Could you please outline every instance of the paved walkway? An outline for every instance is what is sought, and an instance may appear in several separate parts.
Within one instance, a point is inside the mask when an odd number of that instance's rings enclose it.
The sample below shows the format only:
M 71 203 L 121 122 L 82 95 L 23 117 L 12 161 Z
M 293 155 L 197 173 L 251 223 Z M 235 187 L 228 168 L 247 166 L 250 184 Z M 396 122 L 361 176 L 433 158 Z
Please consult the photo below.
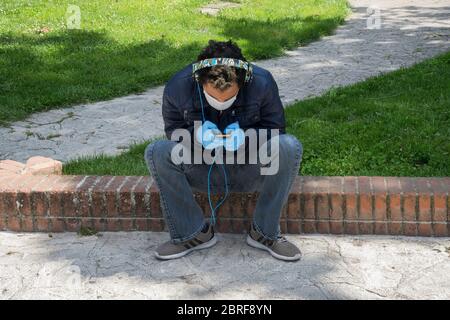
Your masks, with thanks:
M 357 0 L 349 0 L 354 10 L 346 24 L 338 28 L 334 35 L 326 37 L 319 41 L 286 53 L 284 57 L 257 62 L 257 64 L 270 70 L 278 82 L 283 103 L 287 105 L 304 98 L 318 95 L 335 86 L 343 86 L 363 80 L 369 77 L 415 63 L 450 49 L 450 0 L 375 0 L 371 1 Z M 62 161 L 93 153 L 117 154 L 126 149 L 134 141 L 138 142 L 163 135 L 163 124 L 160 105 L 163 87 L 152 88 L 141 94 L 136 94 L 107 101 L 35 114 L 24 121 L 13 123 L 10 129 L 0 127 L 0 159 L 10 159 L 22 161 L 33 155 L 48 156 Z M 367 7 L 380 9 L 381 24 L 379 29 L 372 29 L 367 27 L 368 18 L 375 18 L 377 11 L 367 11 Z
M 249 247 L 244 240 L 244 235 L 228 234 L 218 234 L 219 242 L 212 248 L 195 252 L 180 259 L 162 262 L 153 257 L 153 250 L 157 244 L 170 238 L 167 233 L 120 232 L 103 234 L 87 237 L 79 237 L 75 233 L 55 234 L 51 237 L 46 234 L 17 234 L 0 232 L 0 299 L 235 299 L 450 299 L 450 238 L 416 238 L 376 236 L 351 236 L 287 235 L 291 240 L 301 247 L 304 255 L 302 260 L 295 262 L 278 261 L 264 251 Z

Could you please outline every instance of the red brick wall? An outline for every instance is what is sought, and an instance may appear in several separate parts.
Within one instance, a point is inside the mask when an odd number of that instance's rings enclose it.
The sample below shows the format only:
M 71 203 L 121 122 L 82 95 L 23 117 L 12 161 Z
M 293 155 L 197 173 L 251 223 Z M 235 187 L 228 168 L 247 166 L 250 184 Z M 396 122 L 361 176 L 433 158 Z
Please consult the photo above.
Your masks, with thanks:
M 283 233 L 380 234 L 419 236 L 449 236 L 449 199 L 450 177 L 434 178 L 385 177 L 353 176 L 337 177 L 299 176 L 292 187 L 287 204 L 284 208 L 280 222 Z M 160 231 L 167 230 L 162 216 L 158 189 L 150 176 L 101 176 L 11 175 L 0 177 L 0 230 L 46 232 L 77 231 L 83 226 L 90 227 L 100 231 Z M 231 194 L 217 213 L 217 231 L 240 233 L 246 231 L 257 199 L 257 194 Z M 208 218 L 210 214 L 206 194 L 195 194 L 196 198 Z

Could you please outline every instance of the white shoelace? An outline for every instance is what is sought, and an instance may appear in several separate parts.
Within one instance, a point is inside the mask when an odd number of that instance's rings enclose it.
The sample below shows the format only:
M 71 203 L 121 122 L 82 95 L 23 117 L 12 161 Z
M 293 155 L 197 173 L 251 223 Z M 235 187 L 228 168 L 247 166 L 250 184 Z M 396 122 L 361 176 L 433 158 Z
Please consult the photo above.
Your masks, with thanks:
M 277 237 L 277 241 L 282 242 L 287 242 L 287 238 L 286 240 L 285 236 L 278 235 L 280 236 Z

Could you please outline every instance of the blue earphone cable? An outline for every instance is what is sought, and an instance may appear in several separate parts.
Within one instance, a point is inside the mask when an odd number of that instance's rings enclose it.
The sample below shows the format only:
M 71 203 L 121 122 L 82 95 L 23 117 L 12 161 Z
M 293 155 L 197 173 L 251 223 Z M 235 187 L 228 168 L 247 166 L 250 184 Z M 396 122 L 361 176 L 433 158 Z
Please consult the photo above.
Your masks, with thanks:
M 212 203 L 211 196 L 210 177 L 215 160 L 217 154 L 215 154 L 213 162 L 210 166 L 208 173 L 207 179 L 208 189 L 208 200 L 211 211 L 211 224 L 215 226 L 216 220 L 215 213 L 217 209 L 221 206 L 226 199 L 228 195 L 228 187 L 227 176 L 224 164 L 222 164 L 222 169 L 224 176 L 225 184 L 224 182 L 225 190 L 225 194 L 222 200 L 218 202 L 218 203 L 214 208 Z M 203 122 L 207 121 L 206 120 L 204 112 L 204 107 L 199 84 L 197 80 L 197 87 L 201 106 Z M 203 142 L 203 133 L 202 135 L 202 144 Z
M 214 161 L 210 166 L 208 174 L 208 197 L 209 205 L 211 209 L 211 225 L 215 225 L 216 220 L 215 215 L 216 210 L 221 206 L 226 199 L 228 195 L 227 175 L 224 166 L 224 164 L 222 164 L 222 169 L 224 174 L 225 186 L 225 195 L 221 201 L 220 200 L 214 209 L 213 206 L 211 198 L 210 176 L 214 163 Z

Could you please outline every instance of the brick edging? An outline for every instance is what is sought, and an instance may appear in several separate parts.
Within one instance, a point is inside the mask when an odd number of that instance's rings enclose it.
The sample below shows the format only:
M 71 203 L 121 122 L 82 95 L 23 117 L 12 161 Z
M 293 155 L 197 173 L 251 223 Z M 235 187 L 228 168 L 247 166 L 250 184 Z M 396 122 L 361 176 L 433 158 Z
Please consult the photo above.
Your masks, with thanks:
M 383 234 L 417 236 L 450 236 L 449 211 L 449 203 L 450 177 L 429 177 L 333 176 L 299 176 L 294 182 L 280 220 L 282 233 Z M 167 231 L 160 207 L 159 190 L 150 176 L 115 176 L 5 175 L 0 177 L 0 230 L 31 232 L 46 232 L 79 231 L 82 226 L 93 228 L 99 231 Z M 257 199 L 257 194 L 247 193 L 233 193 L 217 212 L 217 232 L 241 233 L 246 231 Z M 196 198 L 208 218 L 210 211 L 205 193 L 195 193 Z

